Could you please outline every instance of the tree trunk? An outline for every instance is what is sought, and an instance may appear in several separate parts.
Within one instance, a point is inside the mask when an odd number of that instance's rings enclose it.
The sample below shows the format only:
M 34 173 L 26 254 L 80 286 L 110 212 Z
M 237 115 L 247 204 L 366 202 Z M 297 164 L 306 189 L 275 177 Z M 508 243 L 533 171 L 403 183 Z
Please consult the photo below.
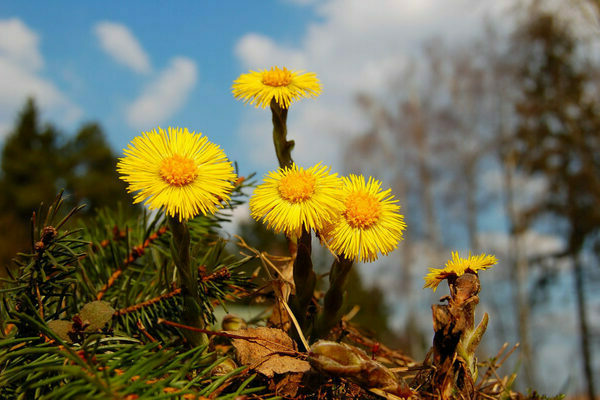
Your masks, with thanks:
M 477 155 L 469 155 L 463 164 L 463 169 L 466 186 L 465 194 L 466 208 L 467 229 L 469 240 L 469 247 L 472 252 L 477 253 L 479 248 L 479 244 L 477 234 L 478 229 L 477 224 L 478 209 L 477 204 L 477 161 Z
M 522 249 L 522 234 L 523 228 L 519 222 L 518 215 L 514 202 L 513 179 L 513 174 L 515 161 L 513 156 L 510 152 L 503 162 L 504 186 L 504 199 L 506 214 L 509 221 L 509 251 L 512 268 L 511 276 L 516 299 L 517 317 L 516 321 L 521 351 L 521 360 L 523 367 L 526 385 L 530 388 L 534 386 L 535 379 L 533 367 L 533 353 L 529 338 L 529 325 L 530 312 L 526 292 L 526 285 L 528 278 L 527 270 L 528 268 L 526 256 Z
M 433 192 L 433 176 L 429 163 L 430 157 L 427 130 L 423 116 L 419 99 L 413 99 L 411 102 L 415 117 L 415 121 L 413 129 L 413 138 L 416 144 L 418 153 L 418 169 L 420 194 L 423 202 L 423 210 L 426 223 L 425 230 L 426 238 L 433 248 L 438 248 L 441 242 L 440 237 L 440 232 L 435 213 L 435 206 Z
M 587 396 L 589 400 L 595 400 L 595 393 L 592 355 L 590 343 L 589 328 L 587 320 L 587 311 L 585 294 L 583 265 L 581 265 L 579 252 L 573 255 L 573 269 L 577 309 L 579 322 L 580 338 L 580 348 L 582 355 L 583 362 L 584 376 L 586 382 Z

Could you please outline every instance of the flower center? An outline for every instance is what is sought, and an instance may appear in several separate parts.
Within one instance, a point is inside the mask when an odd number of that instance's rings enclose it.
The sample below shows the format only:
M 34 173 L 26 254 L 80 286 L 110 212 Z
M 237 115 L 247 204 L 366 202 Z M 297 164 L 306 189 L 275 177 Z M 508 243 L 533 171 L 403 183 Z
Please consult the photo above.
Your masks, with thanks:
M 350 194 L 345 204 L 346 207 L 343 215 L 351 227 L 361 229 L 367 229 L 377 222 L 381 214 L 381 204 L 375 197 L 365 192 L 358 192 Z
M 262 79 L 262 83 L 266 85 L 276 87 L 289 85 L 292 79 L 292 73 L 286 68 L 280 69 L 277 67 L 272 67 L 271 70 L 263 72 Z
M 315 188 L 315 177 L 311 174 L 305 171 L 295 171 L 281 178 L 278 188 L 281 197 L 289 202 L 296 203 L 304 201 L 310 198 L 314 192 Z
M 183 186 L 192 182 L 197 176 L 197 167 L 194 161 L 190 159 L 176 154 L 162 160 L 159 171 L 162 179 L 170 185 L 179 186 Z

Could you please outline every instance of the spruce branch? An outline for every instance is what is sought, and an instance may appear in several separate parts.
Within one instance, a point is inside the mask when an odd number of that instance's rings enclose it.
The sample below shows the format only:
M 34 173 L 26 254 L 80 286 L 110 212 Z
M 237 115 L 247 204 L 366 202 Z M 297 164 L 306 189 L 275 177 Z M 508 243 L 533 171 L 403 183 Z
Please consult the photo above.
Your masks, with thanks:
M 114 316 L 117 317 L 134 312 L 139 311 L 140 309 L 148 307 L 167 299 L 177 296 L 181 294 L 181 288 L 178 288 L 170 292 L 166 293 L 159 296 L 145 301 L 141 303 L 130 306 L 116 311 Z
M 125 268 L 134 262 L 145 253 L 146 249 L 155 241 L 167 231 L 167 226 L 163 226 L 153 233 L 141 244 L 133 246 L 117 270 L 115 270 L 109 278 L 106 284 L 102 286 L 96 297 L 96 300 L 101 300 L 104 296 L 107 290 L 114 285 L 115 282 L 123 272 Z M 117 227 L 117 232 L 120 232 Z

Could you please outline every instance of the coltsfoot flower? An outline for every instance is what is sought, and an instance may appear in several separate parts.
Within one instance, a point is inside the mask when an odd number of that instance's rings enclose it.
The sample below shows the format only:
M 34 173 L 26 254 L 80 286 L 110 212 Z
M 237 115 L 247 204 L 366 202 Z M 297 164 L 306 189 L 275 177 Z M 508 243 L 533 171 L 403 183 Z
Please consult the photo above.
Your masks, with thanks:
M 395 249 L 403 236 L 403 231 L 406 227 L 403 216 L 399 212 L 400 207 L 391 193 L 391 189 L 382 192 L 380 182 L 370 177 L 367 183 L 363 176 L 351 175 L 343 178 L 344 188 L 344 208 L 339 219 L 322 232 L 322 239 L 328 242 L 331 249 L 350 260 L 373 261 L 378 258 L 379 253 L 386 255 Z
M 436 268 L 430 268 L 428 274 L 424 277 L 425 283 L 424 288 L 431 287 L 435 293 L 439 283 L 445 279 L 461 276 L 467 272 L 474 273 L 476 274 L 478 270 L 485 270 L 492 267 L 498 262 L 496 256 L 483 254 L 476 256 L 469 255 L 468 259 L 464 259 L 459 256 L 458 252 L 452 252 L 452 259 L 448 260 L 445 267 L 440 269 Z
M 291 103 L 300 98 L 307 97 L 317 97 L 321 92 L 321 86 L 315 73 L 303 73 L 303 71 L 291 71 L 284 67 L 281 69 L 276 66 L 269 70 L 255 71 L 240 75 L 238 79 L 234 81 L 232 88 L 233 94 L 236 99 L 242 99 L 245 103 L 249 103 L 258 107 L 266 108 L 274 98 L 281 108 L 288 109 Z
M 234 186 L 232 181 L 236 179 L 233 166 L 219 146 L 211 142 L 200 133 L 189 132 L 187 128 L 169 128 L 167 132 L 160 128 L 134 138 L 124 151 L 125 157 L 120 158 L 117 164 L 117 171 L 121 174 L 120 178 L 129 184 L 128 191 L 135 192 L 134 203 L 144 202 L 151 209 L 164 208 L 167 214 L 182 221 L 193 217 L 201 213 L 205 215 L 214 213 L 223 201 L 227 202 Z
M 337 218 L 343 207 L 341 185 L 341 181 L 337 174 L 329 174 L 329 168 L 319 164 L 305 170 L 293 163 L 292 167 L 280 168 L 276 171 L 269 172 L 262 183 L 256 188 L 249 202 L 252 217 L 258 220 L 263 219 L 268 228 L 272 229 L 276 232 L 283 232 L 289 236 L 299 237 L 303 229 L 319 231 L 327 224 Z

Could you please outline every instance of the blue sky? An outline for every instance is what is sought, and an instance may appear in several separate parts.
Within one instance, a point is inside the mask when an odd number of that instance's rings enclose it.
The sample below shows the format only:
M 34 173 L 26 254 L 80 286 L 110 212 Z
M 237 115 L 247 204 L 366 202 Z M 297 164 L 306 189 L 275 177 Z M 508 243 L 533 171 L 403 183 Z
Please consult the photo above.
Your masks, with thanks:
M 270 112 L 246 107 L 231 96 L 230 86 L 236 77 L 250 68 L 261 69 L 276 65 L 317 72 L 325 90 L 320 98 L 295 106 L 289 116 L 290 134 L 297 141 L 296 160 L 306 165 L 322 161 L 341 170 L 342 164 L 338 158 L 339 142 L 361 131 L 365 121 L 356 111 L 354 97 L 359 91 L 376 92 L 386 88 L 386 77 L 401 68 L 423 41 L 432 36 L 443 35 L 448 40 L 459 40 L 480 31 L 484 15 L 495 12 L 491 1 L 476 7 L 468 0 L 458 0 L 451 5 L 439 0 L 415 1 L 307 0 L 200 2 L 165 2 L 127 1 L 83 2 L 79 1 L 29 2 L 5 0 L 0 5 L 0 138 L 7 133 L 27 95 L 35 96 L 47 120 L 72 133 L 84 121 L 99 121 L 104 128 L 111 144 L 118 153 L 139 132 L 159 126 L 178 125 L 202 132 L 225 149 L 230 158 L 239 162 L 242 174 L 256 171 L 261 175 L 276 165 L 270 142 Z
M 244 150 L 236 145 L 236 134 L 244 106 L 230 95 L 231 82 L 247 68 L 235 54 L 236 43 L 249 32 L 278 38 L 285 45 L 296 46 L 308 21 L 316 19 L 312 8 L 289 2 L 265 1 L 254 2 L 251 7 L 244 1 L 171 3 L 166 7 L 160 2 L 135 1 L 125 2 L 110 1 L 100 2 L 60 1 L 50 6 L 44 2 L 3 1 L 0 5 L 0 25 L 5 27 L 2 41 L 23 42 L 24 52 L 19 63 L 28 64 L 21 69 L 30 70 L 30 78 L 43 81 L 32 85 L 33 93 L 48 91 L 42 84 L 51 85 L 55 95 L 46 94 L 50 99 L 40 99 L 45 118 L 68 132 L 73 132 L 82 121 L 95 120 L 102 124 L 112 145 L 118 153 L 138 132 L 157 126 L 178 125 L 202 132 L 224 147 L 230 157 L 244 163 Z M 11 98 L 0 117 L 1 134 L 5 134 L 15 117 L 14 113 L 24 101 L 24 89 L 18 99 Z M 154 105 L 144 104 L 143 95 L 151 96 L 169 97 Z M 137 113 L 130 109 L 137 99 L 139 105 Z M 28 35 L 35 38 L 31 44 L 21 37 Z M 172 86 L 172 91 L 163 87 Z

